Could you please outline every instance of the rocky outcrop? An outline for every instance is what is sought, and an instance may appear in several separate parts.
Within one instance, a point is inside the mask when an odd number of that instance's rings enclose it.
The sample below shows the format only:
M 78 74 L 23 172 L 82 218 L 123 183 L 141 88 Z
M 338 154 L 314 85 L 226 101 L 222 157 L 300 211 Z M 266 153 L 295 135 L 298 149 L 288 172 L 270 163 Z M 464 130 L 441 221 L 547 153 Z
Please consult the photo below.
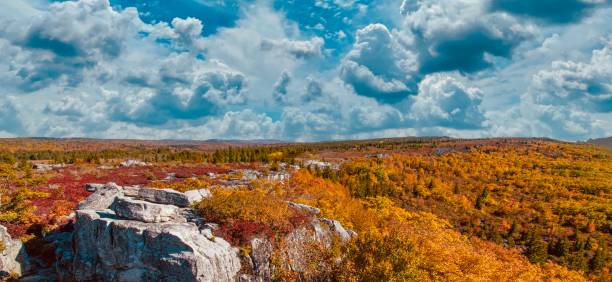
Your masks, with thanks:
M 78 210 L 74 236 L 75 251 L 73 267 L 74 278 L 79 281 L 95 280 L 106 281 L 231 281 L 240 269 L 240 263 L 237 251 L 221 238 L 210 240 L 203 235 L 194 223 L 185 222 L 147 223 L 131 220 L 118 219 L 111 210 L 105 211 Z
M 329 247 L 335 239 L 347 240 L 355 234 L 345 229 L 337 221 L 317 218 L 318 209 L 301 204 L 289 203 L 292 207 L 308 212 L 312 220 L 284 237 L 281 244 L 266 237 L 255 238 L 250 243 L 250 252 L 244 255 L 222 238 L 213 235 L 218 225 L 204 220 L 189 206 L 211 195 L 210 191 L 203 189 L 183 193 L 167 189 L 154 189 L 134 187 L 121 187 L 113 183 L 99 186 L 91 196 L 79 204 L 74 217 L 75 222 L 71 232 L 54 233 L 46 238 L 55 248 L 56 261 L 51 268 L 38 271 L 25 279 L 29 281 L 49 281 L 42 278 L 53 276 L 60 281 L 272 281 L 275 266 L 298 272 L 306 270 L 309 265 L 309 248 L 314 243 Z M 280 254 L 283 265 L 271 265 L 272 254 Z
M 6 228 L 6 227 L 0 225 L 0 278 L 8 276 L 13 274 L 20 275 L 24 271 L 27 266 L 27 256 L 20 240 L 16 239 L 12 239 Z
M 199 227 L 193 211 L 185 207 L 193 203 L 194 198 L 201 199 L 206 192 L 198 190 L 199 198 L 172 190 L 146 189 L 138 189 L 134 187 L 127 189 L 110 184 L 99 190 L 81 204 L 76 212 L 76 221 L 73 234 L 72 261 L 68 271 L 76 281 L 233 281 L 241 267 L 238 251 L 223 239 L 204 235 L 212 233 L 210 229 Z M 67 254 L 62 254 L 59 259 L 63 258 Z
M 286 235 L 282 240 L 280 246 L 274 246 L 270 240 L 266 238 L 256 238 L 251 241 L 250 248 L 250 255 L 243 260 L 247 262 L 251 274 L 244 274 L 240 277 L 240 281 L 258 282 L 263 281 L 270 281 L 272 277 L 273 267 L 271 264 L 271 259 L 275 249 L 280 256 L 281 265 L 275 266 L 303 274 L 300 280 L 308 281 L 314 279 L 313 277 L 308 277 L 308 272 L 312 270 L 312 252 L 312 247 L 316 245 L 329 248 L 335 239 L 339 242 L 345 242 L 358 234 L 350 230 L 346 230 L 338 221 L 322 218 L 314 217 L 310 223 L 300 227 Z M 296 208 L 318 214 L 318 209 L 306 205 L 293 203 L 289 202 L 288 204 Z

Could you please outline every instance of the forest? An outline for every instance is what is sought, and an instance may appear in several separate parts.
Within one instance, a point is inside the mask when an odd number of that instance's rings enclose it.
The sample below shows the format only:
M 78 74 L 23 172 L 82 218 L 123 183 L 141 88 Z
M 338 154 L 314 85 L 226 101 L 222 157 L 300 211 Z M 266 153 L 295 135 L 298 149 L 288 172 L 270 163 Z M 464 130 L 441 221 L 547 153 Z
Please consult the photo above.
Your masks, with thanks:
M 205 218 L 220 225 L 214 236 L 220 236 L 245 252 L 250 252 L 247 243 L 255 236 L 265 235 L 280 246 L 284 244 L 283 235 L 303 224 L 309 216 L 289 206 L 288 201 L 319 208 L 322 216 L 335 219 L 359 235 L 346 243 L 335 242 L 331 248 L 312 246 L 312 267 L 299 273 L 279 269 L 273 276 L 278 281 L 576 281 L 610 281 L 611 260 L 609 249 L 612 239 L 612 152 L 610 148 L 540 139 L 498 139 L 464 140 L 431 137 L 317 143 L 235 144 L 208 146 L 200 144 L 113 143 L 93 145 L 83 141 L 33 140 L 0 140 L 0 223 L 8 228 L 11 235 L 21 239 L 33 256 L 48 257 L 54 250 L 40 238 L 45 234 L 63 228 L 76 204 L 90 194 L 82 188 L 87 183 L 112 182 L 184 191 L 205 187 L 210 189 L 213 196 L 196 204 L 195 209 Z M 290 165 L 298 167 L 288 179 L 280 181 L 259 177 L 242 186 L 228 186 L 223 183 L 252 171 L 258 171 L 264 176 L 283 171 Z M 139 159 L 148 165 L 140 167 L 124 167 L 118 164 L 126 159 Z M 32 168 L 35 163 L 65 164 L 65 167 L 43 170 Z

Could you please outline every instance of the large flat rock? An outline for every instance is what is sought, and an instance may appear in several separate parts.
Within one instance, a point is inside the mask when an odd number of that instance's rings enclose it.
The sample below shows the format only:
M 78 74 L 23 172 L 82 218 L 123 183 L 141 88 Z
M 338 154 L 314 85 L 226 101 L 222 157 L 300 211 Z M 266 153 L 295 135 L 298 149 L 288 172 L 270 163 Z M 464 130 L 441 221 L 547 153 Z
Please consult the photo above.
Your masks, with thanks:
M 145 188 L 141 188 L 138 192 L 138 197 L 146 201 L 160 204 L 173 205 L 181 207 L 187 207 L 191 204 L 188 196 L 183 193 L 170 189 L 161 189 Z
M 179 208 L 173 205 L 169 205 L 157 204 L 144 201 L 121 197 L 116 197 L 112 205 L 112 209 L 117 216 L 131 220 L 136 220 L 146 222 L 166 222 L 171 220 L 177 216 Z

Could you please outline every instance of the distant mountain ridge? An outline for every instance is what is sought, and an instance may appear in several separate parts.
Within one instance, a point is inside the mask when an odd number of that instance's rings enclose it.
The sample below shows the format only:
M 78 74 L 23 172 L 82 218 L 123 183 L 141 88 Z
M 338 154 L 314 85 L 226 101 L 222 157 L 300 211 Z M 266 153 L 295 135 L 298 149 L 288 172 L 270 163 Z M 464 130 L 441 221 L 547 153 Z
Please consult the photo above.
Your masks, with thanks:
M 612 147 L 612 137 L 603 137 L 605 138 L 590 139 L 586 141 L 587 143 L 592 144 L 609 147 Z

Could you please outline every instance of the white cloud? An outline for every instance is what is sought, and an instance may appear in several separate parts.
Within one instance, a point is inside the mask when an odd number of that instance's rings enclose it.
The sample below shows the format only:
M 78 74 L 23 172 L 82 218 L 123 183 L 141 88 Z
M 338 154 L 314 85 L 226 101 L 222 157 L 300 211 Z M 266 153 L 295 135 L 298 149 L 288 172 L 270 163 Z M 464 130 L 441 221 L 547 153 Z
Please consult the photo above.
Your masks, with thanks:
M 585 140 L 594 136 L 604 136 L 605 132 L 603 126 L 603 121 L 596 119 L 591 115 L 583 112 L 562 107 L 558 107 L 545 105 L 523 103 L 502 112 L 493 112 L 489 114 L 491 120 L 494 121 L 490 135 L 495 136 L 525 136 L 548 137 L 558 138 L 566 140 Z
M 241 4 L 240 17 L 231 27 L 222 27 L 206 38 L 201 35 L 207 26 L 206 19 L 186 18 L 152 24 L 142 22 L 135 8 L 113 9 L 107 0 L 84 0 L 47 3 L 16 0 L 0 4 L 0 9 L 8 7 L 20 16 L 8 16 L 4 9 L 0 13 L 0 135 L 88 136 L 111 138 L 264 138 L 310 140 L 373 137 L 418 134 L 438 134 L 475 137 L 495 135 L 541 135 L 574 139 L 610 133 L 611 87 L 611 42 L 595 51 L 591 45 L 575 39 L 584 34 L 590 42 L 610 31 L 603 19 L 611 13 L 597 13 L 566 30 L 559 28 L 538 28 L 507 13 L 487 9 L 485 0 L 439 0 L 405 1 L 399 13 L 395 4 L 380 3 L 387 8 L 358 6 L 362 13 L 354 23 L 364 27 L 356 31 L 354 46 L 335 46 L 332 38 L 287 19 L 284 12 L 275 10 L 270 1 L 262 0 Z M 316 2 L 333 12 L 341 8 L 351 9 L 352 0 L 326 0 Z M 392 5 L 398 14 L 380 24 L 368 22 L 368 15 L 390 11 Z M 333 30 L 333 21 L 322 22 L 332 36 L 346 37 L 345 43 L 353 39 L 352 30 Z M 339 58 L 324 45 L 346 54 Z M 501 89 L 503 82 L 512 87 Z
M 531 37 L 536 31 L 535 27 L 527 22 L 518 20 L 514 17 L 506 13 L 489 11 L 487 1 L 481 0 L 441 0 L 411 1 L 405 0 L 401 7 L 401 13 L 405 16 L 402 31 L 408 34 L 414 38 L 414 48 L 418 50 L 420 67 L 420 71 L 425 74 L 434 72 L 458 70 L 464 72 L 474 72 L 488 68 L 491 64 L 489 56 L 510 58 L 514 49 L 522 42 Z
M 612 37 L 605 42 L 605 47 L 593 51 L 590 60 L 586 62 L 564 61 L 554 61 L 549 69 L 543 70 L 534 75 L 531 88 L 525 99 L 530 99 L 539 104 L 550 105 L 566 105 L 597 112 L 612 112 Z
M 309 40 L 305 41 L 283 39 L 281 40 L 277 40 L 263 39 L 260 45 L 263 51 L 267 51 L 278 50 L 282 53 L 288 54 L 298 59 L 308 59 L 320 57 L 323 55 L 321 49 L 324 43 L 323 39 L 319 37 L 314 37 Z
M 472 128 L 481 128 L 485 119 L 483 112 L 479 107 L 482 99 L 483 93 L 479 89 L 466 86 L 450 75 L 446 74 L 434 74 L 426 77 L 419 83 L 419 94 L 413 97 L 409 115 L 419 127 L 436 126 L 444 126 L 444 127 L 465 129 Z
M 177 43 L 181 46 L 188 48 L 192 48 L 196 50 L 199 50 L 203 48 L 203 39 L 201 38 L 201 34 L 203 29 L 203 25 L 199 19 L 191 18 L 184 19 L 178 18 L 174 18 L 172 21 L 172 25 L 174 33 L 174 38 Z
M 353 87 L 356 93 L 368 97 L 372 97 L 384 102 L 396 102 L 415 92 L 414 85 L 415 78 L 413 77 L 417 69 L 415 54 L 411 52 L 398 34 L 390 31 L 383 24 L 371 24 L 357 31 L 356 40 L 351 51 L 345 57 L 340 68 L 340 75 L 344 81 Z

